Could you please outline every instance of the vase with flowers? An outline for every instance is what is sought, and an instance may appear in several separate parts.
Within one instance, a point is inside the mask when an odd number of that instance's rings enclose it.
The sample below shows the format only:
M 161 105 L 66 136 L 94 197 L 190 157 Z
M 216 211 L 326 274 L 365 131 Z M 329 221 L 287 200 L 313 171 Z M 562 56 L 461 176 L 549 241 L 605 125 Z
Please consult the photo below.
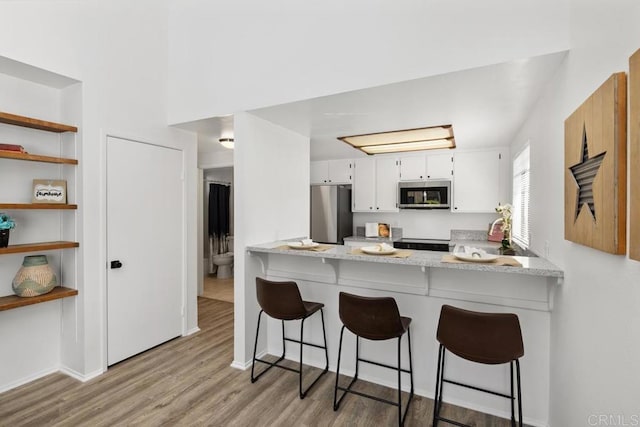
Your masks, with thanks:
M 4 248 L 8 247 L 9 238 L 10 230 L 15 228 L 15 221 L 8 215 L 4 213 L 0 213 L 0 248 Z
M 512 205 L 508 204 L 500 205 L 494 210 L 502 216 L 493 222 L 491 229 L 498 224 L 502 224 L 500 229 L 503 233 L 503 237 L 501 243 L 500 253 L 504 255 L 514 255 L 515 251 L 512 245 L 511 239 L 512 223 Z

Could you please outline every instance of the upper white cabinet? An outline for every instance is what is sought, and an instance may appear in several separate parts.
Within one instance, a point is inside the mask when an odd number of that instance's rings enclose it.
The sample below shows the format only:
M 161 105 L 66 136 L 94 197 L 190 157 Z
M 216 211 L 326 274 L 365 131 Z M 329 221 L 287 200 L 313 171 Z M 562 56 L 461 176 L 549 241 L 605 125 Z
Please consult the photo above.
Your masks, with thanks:
M 353 161 L 349 159 L 339 159 L 341 160 L 319 161 L 310 162 L 310 180 L 311 184 L 349 184 L 352 182 L 353 170 Z
M 457 152 L 454 155 L 453 204 L 453 212 L 489 212 L 494 213 L 498 204 L 507 202 L 509 200 L 505 197 L 507 180 L 505 176 L 506 168 L 506 160 L 508 153 L 506 149 L 488 149 L 483 151 Z
M 426 156 L 426 179 L 452 179 L 453 173 L 453 153 L 445 153 L 443 154 L 432 154 Z
M 399 162 L 394 158 L 364 158 L 354 160 L 355 165 L 353 193 L 353 212 L 397 212 L 397 189 L 399 178 Z
M 416 156 L 408 156 L 400 158 L 400 181 L 412 181 L 430 179 L 451 179 L 453 170 L 452 154 L 446 153 L 442 154 L 432 154 Z
M 419 180 L 426 179 L 426 167 L 427 163 L 424 155 L 420 156 L 412 156 L 404 157 L 400 158 L 400 180 L 405 181 Z

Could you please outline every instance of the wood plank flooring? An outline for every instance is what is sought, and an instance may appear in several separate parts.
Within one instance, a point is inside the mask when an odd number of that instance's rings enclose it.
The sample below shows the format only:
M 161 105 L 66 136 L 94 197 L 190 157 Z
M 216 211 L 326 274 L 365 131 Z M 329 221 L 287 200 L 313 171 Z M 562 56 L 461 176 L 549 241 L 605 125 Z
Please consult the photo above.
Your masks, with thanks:
M 297 398 L 297 374 L 274 369 L 254 384 L 250 384 L 249 373 L 229 367 L 233 357 L 233 304 L 199 297 L 199 325 L 202 331 L 192 336 L 176 339 L 111 367 L 105 374 L 84 384 L 59 373 L 51 375 L 0 395 L 0 426 L 118 426 L 122 425 L 147 426 L 397 426 L 397 409 L 387 405 L 355 396 L 346 396 L 338 412 L 332 410 L 334 373 L 324 376 L 304 400 Z M 474 426 L 509 426 L 509 421 L 446 405 L 443 414 Z M 432 400 L 415 396 L 405 426 L 430 426 Z M 393 390 L 362 382 L 361 391 L 382 393 L 382 397 L 393 398 Z M 318 372 L 310 368 L 310 374 Z
M 234 279 L 233 277 L 226 279 L 219 279 L 214 275 L 206 275 L 204 279 L 202 296 L 206 298 L 234 303 Z

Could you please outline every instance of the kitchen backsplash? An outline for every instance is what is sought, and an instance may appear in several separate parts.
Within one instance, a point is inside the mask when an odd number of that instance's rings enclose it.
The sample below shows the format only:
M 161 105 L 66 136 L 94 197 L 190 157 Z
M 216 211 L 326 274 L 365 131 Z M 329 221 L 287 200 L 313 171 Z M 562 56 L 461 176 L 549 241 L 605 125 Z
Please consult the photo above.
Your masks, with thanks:
M 354 231 L 359 227 L 364 227 L 365 222 L 378 222 L 390 224 L 392 228 L 401 228 L 403 237 L 410 238 L 445 239 L 450 239 L 451 230 L 487 230 L 489 226 L 499 216 L 494 213 L 483 213 L 479 214 L 469 213 L 454 213 L 447 211 L 403 210 L 397 213 L 354 213 L 353 220 Z

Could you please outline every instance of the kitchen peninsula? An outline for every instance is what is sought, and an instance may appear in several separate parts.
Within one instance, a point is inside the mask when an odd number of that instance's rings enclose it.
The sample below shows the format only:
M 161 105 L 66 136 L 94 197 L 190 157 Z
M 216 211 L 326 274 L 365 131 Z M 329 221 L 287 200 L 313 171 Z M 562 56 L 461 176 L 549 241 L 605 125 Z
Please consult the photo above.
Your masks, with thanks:
M 514 312 L 520 317 L 526 353 L 522 360 L 524 417 L 528 425 L 543 425 L 548 418 L 550 313 L 553 308 L 554 288 L 563 282 L 564 272 L 543 258 L 513 257 L 522 267 L 479 263 L 444 262 L 442 252 L 410 251 L 407 257 L 368 255 L 347 246 L 335 245 L 322 252 L 287 248 L 285 240 L 246 247 L 248 255 L 259 260 L 263 277 L 272 280 L 295 280 L 300 287 L 303 298 L 324 303 L 330 356 L 330 368 L 335 371 L 338 334 L 341 325 L 338 314 L 338 294 L 342 291 L 369 296 L 393 296 L 397 301 L 401 314 L 412 318 L 412 340 L 416 393 L 433 398 L 437 350 L 436 331 L 441 305 L 448 304 L 472 310 L 490 312 Z M 490 389 L 507 390 L 510 384 L 506 366 L 472 366 L 453 356 L 449 362 L 459 379 L 465 379 Z M 509 404 L 490 396 L 480 396 L 472 391 L 451 387 L 445 395 L 451 403 L 506 417 L 509 412 Z M 361 344 L 368 352 L 378 355 L 382 362 L 394 363 L 395 345 L 366 341 Z M 361 378 L 392 387 L 395 379 L 376 369 L 361 365 Z M 269 329 L 267 353 L 282 354 L 279 328 L 273 322 Z M 309 318 L 309 327 L 305 326 L 305 338 L 321 340 L 320 322 Z M 320 365 L 320 355 L 311 350 L 305 354 L 305 363 Z M 298 348 L 289 347 L 286 355 L 296 360 Z M 347 364 L 345 372 L 351 374 L 355 366 Z M 344 360 L 352 360 L 354 355 L 347 355 Z M 352 345 L 347 341 L 346 348 L 353 350 Z

